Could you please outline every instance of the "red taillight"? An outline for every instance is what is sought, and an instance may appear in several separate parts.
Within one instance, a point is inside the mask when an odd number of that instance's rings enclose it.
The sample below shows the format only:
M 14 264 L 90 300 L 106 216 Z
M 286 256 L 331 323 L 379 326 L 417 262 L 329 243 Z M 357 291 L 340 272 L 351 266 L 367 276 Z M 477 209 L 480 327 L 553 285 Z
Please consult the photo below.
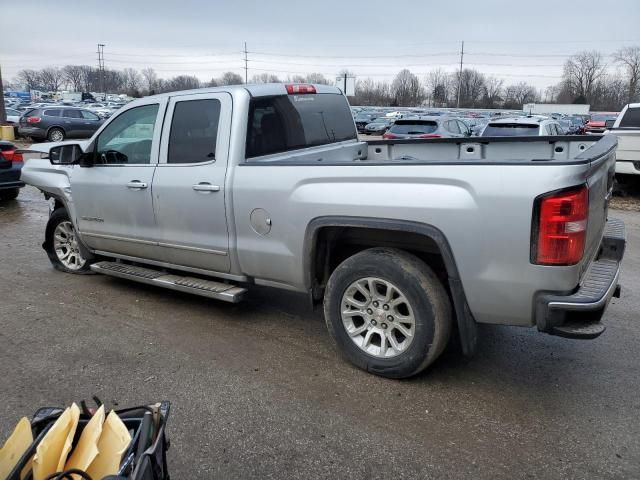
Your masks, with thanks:
M 394 139 L 398 137 L 396 135 L 392 133 L 387 132 L 383 134 L 382 138 L 387 139 Z
M 547 195 L 539 199 L 537 207 L 538 215 L 538 223 L 537 240 L 532 257 L 534 263 L 542 265 L 574 265 L 583 258 L 587 227 L 589 200 L 589 195 L 587 186 L 577 188 Z
M 41 118 L 39 117 L 27 117 L 26 121 L 31 124 L 35 123 L 39 123 L 41 120 Z
M 423 135 L 419 135 L 418 138 L 441 138 L 441 135 L 437 134 L 421 134 Z
M 286 84 L 285 86 L 288 94 L 316 94 L 316 90 L 314 86 L 309 84 Z
M 4 157 L 8 160 L 15 162 L 23 162 L 23 159 L 22 154 L 15 153 L 15 150 L 7 150 L 2 152 Z

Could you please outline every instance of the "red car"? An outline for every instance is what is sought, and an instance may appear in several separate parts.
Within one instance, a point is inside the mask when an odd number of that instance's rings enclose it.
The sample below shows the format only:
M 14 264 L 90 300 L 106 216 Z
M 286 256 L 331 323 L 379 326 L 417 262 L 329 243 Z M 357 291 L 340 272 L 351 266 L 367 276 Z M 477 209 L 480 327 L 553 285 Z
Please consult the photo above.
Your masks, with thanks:
M 22 154 L 16 153 L 14 152 L 17 150 L 17 146 L 10 142 L 0 140 L 0 151 L 5 158 L 5 159 L 9 160 L 13 162 L 23 162 L 23 158 Z
M 590 115 L 590 118 L 585 125 L 585 133 L 590 134 L 602 134 L 605 130 L 605 124 L 607 120 L 614 120 L 618 117 L 618 113 L 610 112 L 600 112 L 598 113 L 594 113 Z

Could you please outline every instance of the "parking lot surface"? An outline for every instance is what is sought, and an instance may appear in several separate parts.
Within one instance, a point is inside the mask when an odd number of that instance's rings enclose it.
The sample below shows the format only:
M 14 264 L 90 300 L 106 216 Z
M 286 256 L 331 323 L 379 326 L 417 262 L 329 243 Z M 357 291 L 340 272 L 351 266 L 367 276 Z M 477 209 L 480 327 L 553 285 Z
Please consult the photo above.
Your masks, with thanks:
M 425 373 L 408 381 L 385 380 L 358 370 L 340 358 L 327 335 L 320 311 L 312 311 L 305 296 L 260 288 L 252 289 L 247 302 L 233 305 L 102 276 L 73 276 L 54 271 L 40 246 L 48 214 L 46 201 L 34 188 L 26 187 L 16 202 L 0 204 L 0 392 L 0 438 L 5 439 L 18 418 L 46 405 L 67 405 L 95 394 L 109 406 L 128 406 L 165 399 L 171 401 L 169 464 L 173 479 L 228 478 L 640 478 L 640 291 L 640 217 L 637 212 L 611 211 L 627 223 L 628 245 L 622 273 L 623 297 L 613 301 L 606 316 L 607 331 L 595 341 L 567 340 L 513 327 L 482 327 L 479 353 L 467 361 L 452 347 Z

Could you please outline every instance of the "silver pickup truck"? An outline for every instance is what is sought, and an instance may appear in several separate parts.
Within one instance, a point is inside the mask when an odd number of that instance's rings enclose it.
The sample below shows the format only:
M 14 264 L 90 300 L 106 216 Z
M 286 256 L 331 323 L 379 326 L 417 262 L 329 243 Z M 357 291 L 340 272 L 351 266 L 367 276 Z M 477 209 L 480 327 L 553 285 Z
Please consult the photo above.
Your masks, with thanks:
M 49 160 L 27 160 L 21 178 L 43 191 L 53 206 L 43 246 L 55 268 L 70 273 L 96 272 L 231 302 L 239 301 L 251 285 L 263 285 L 307 293 L 315 305 L 323 303 L 327 327 L 341 350 L 352 363 L 375 374 L 396 378 L 412 376 L 436 360 L 455 331 L 466 355 L 475 352 L 478 323 L 537 327 L 541 332 L 573 338 L 595 338 L 605 330 L 600 320 L 611 297 L 619 294 L 618 276 L 625 243 L 624 223 L 606 217 L 614 177 L 616 138 L 612 135 L 583 137 L 469 138 L 359 142 L 347 99 L 333 86 L 268 84 L 184 91 L 149 97 L 130 103 L 105 123 L 90 140 L 80 143 L 45 144 L 36 149 L 48 152 Z

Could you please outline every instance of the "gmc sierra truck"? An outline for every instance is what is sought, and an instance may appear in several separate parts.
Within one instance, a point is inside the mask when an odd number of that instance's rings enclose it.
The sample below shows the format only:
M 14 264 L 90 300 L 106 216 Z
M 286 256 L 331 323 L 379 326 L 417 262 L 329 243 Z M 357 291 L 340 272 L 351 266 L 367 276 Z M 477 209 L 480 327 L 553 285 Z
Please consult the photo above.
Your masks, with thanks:
M 616 119 L 607 122 L 605 134 L 615 135 L 618 140 L 618 145 L 616 157 L 616 174 L 621 182 L 634 178 L 633 176 L 640 175 L 640 103 L 626 105 Z
M 184 91 L 148 97 L 126 105 L 86 141 L 34 146 L 50 158 L 28 160 L 22 172 L 23 181 L 44 191 L 52 207 L 43 246 L 54 267 L 67 273 L 100 273 L 235 303 L 255 284 L 307 293 L 314 304 L 322 304 L 329 332 L 344 355 L 358 367 L 385 377 L 400 378 L 417 374 L 435 360 L 456 331 L 465 355 L 475 352 L 478 323 L 537 327 L 541 332 L 573 338 L 595 338 L 605 330 L 601 318 L 611 298 L 619 294 L 618 279 L 625 242 L 624 223 L 607 217 L 614 175 L 616 139 L 613 135 L 584 137 L 554 136 L 377 141 L 359 142 L 348 102 L 337 88 L 322 85 L 264 84 Z

